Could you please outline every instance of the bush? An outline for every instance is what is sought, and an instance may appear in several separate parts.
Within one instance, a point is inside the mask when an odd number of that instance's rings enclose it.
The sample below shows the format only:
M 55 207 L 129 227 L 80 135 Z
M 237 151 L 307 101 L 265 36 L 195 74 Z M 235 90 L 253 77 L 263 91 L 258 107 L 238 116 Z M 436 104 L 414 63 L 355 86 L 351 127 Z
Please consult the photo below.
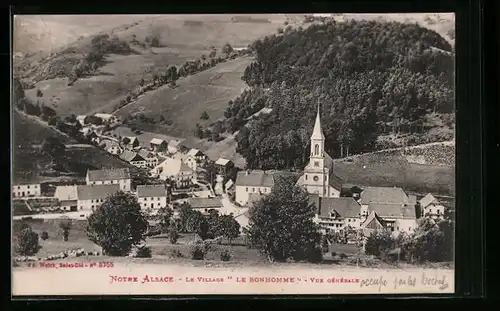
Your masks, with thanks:
M 331 255 L 333 257 L 337 256 L 337 254 L 334 250 L 333 252 L 332 250 Z
M 68 241 L 69 233 L 72 227 L 72 221 L 70 220 L 64 220 L 58 224 L 61 231 L 62 236 L 64 241 Z
M 40 236 L 42 240 L 47 240 L 49 237 L 49 235 L 47 231 L 43 231 L 41 234 L 41 236 Z
M 229 251 L 228 250 L 224 250 L 220 253 L 220 257 L 221 261 L 230 261 L 231 259 L 231 255 Z
M 390 232 L 384 230 L 379 232 L 375 232 L 370 235 L 366 241 L 365 247 L 365 251 L 367 255 L 380 256 L 382 252 L 386 251 L 393 247 L 395 241 Z
M 344 259 L 348 257 L 345 253 L 341 253 L 339 256 L 340 259 Z
M 144 247 L 139 248 L 136 253 L 134 257 L 139 258 L 151 258 L 152 256 L 152 252 L 150 248 L 146 246 L 142 246 Z
M 202 260 L 205 258 L 206 252 L 204 245 L 197 243 L 192 246 L 190 250 L 191 255 L 191 259 L 196 260 Z
M 170 226 L 168 234 L 169 234 L 169 240 L 171 244 L 176 244 L 179 238 L 179 234 L 178 230 L 177 225 L 176 223 L 172 223 Z
M 21 255 L 26 256 L 32 256 L 36 254 L 41 248 L 39 244 L 39 237 L 36 232 L 32 231 L 31 227 L 27 227 L 22 230 L 17 238 L 16 252 Z
M 171 257 L 176 258 L 184 258 L 184 257 L 183 253 L 176 249 L 173 249 L 171 252 Z

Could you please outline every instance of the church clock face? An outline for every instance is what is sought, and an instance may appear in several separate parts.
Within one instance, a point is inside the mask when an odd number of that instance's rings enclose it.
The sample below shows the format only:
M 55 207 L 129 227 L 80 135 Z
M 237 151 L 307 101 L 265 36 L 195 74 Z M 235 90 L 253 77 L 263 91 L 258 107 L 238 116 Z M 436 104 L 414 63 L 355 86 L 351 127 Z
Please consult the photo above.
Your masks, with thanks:
M 318 181 L 319 177 L 318 176 L 314 176 L 313 179 L 314 181 Z

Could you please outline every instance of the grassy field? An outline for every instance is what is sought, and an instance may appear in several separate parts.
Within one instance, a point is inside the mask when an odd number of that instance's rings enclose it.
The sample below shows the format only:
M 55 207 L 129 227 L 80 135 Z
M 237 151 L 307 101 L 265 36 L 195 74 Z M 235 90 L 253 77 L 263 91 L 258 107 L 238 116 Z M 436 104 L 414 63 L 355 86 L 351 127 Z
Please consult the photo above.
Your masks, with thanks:
M 377 153 L 373 153 L 361 155 L 345 159 L 338 159 L 334 160 L 334 171 L 347 182 L 367 186 L 385 186 L 389 187 L 396 186 L 401 187 L 406 190 L 421 193 L 431 192 L 437 194 L 455 196 L 455 166 L 450 166 L 432 165 L 409 163 L 406 157 L 396 150 Z M 454 157 L 454 154 L 450 154 L 449 157 Z M 431 145 L 428 149 L 433 149 Z
M 173 123 L 162 130 L 163 134 L 181 137 L 193 136 L 196 122 L 203 126 L 223 117 L 224 111 L 227 107 L 229 100 L 236 98 L 245 89 L 245 84 L 241 79 L 244 69 L 253 60 L 249 56 L 220 64 L 215 67 L 178 81 L 178 87 L 174 89 L 164 86 L 155 91 L 146 93 L 145 96 L 117 111 L 117 115 L 122 117 L 139 113 L 151 116 L 163 115 L 165 120 L 169 120 Z M 207 111 L 210 119 L 201 121 L 200 117 L 203 111 Z

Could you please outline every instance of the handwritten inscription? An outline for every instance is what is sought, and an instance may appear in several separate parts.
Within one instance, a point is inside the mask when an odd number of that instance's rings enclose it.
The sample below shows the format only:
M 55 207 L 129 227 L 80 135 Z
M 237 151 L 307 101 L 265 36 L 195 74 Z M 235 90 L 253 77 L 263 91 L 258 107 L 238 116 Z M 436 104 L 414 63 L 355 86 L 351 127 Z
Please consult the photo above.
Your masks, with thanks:
M 445 275 L 438 275 L 438 272 L 434 275 L 429 275 L 424 272 L 419 276 L 409 275 L 405 277 L 395 276 L 392 283 L 394 290 L 409 288 L 414 288 L 418 286 L 422 287 L 433 287 L 437 288 L 442 291 L 448 288 L 449 284 L 447 280 Z M 362 279 L 360 283 L 360 287 L 367 287 L 375 289 L 380 292 L 386 287 L 390 286 L 388 281 L 382 276 L 378 276 L 380 277 Z

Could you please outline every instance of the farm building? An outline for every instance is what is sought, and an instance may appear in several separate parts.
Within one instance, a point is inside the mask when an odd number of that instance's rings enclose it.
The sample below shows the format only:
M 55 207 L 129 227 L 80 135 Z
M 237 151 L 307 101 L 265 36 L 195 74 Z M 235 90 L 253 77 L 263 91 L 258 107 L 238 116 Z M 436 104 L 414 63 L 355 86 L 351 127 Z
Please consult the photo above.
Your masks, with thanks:
M 168 146 L 167 142 L 165 140 L 156 138 L 153 138 L 150 142 L 150 149 L 153 151 L 158 152 L 162 152 L 166 150 Z
M 41 185 L 39 184 L 17 184 L 12 187 L 13 198 L 14 197 L 24 197 L 41 196 Z
M 217 198 L 190 198 L 188 202 L 193 210 L 197 210 L 204 214 L 208 214 L 211 209 L 218 210 L 222 207 L 221 199 Z
M 125 150 L 119 157 L 123 160 L 139 168 L 146 168 L 147 164 L 146 160 L 142 156 L 135 152 L 129 150 Z
M 167 193 L 165 185 L 137 185 L 137 194 L 138 202 L 143 210 L 149 208 L 153 209 L 157 209 L 162 208 L 167 206 Z
M 86 181 L 87 185 L 101 185 L 114 184 L 119 185 L 119 189 L 123 191 L 131 191 L 131 177 L 130 172 L 128 168 L 124 168 L 120 169 L 113 169 L 95 170 L 91 170 L 87 171 Z
M 194 171 L 190 168 L 179 159 L 167 158 L 167 159 L 154 168 L 150 171 L 153 176 L 157 176 L 163 180 L 169 179 L 173 179 L 176 183 L 178 187 L 182 187 L 191 185 L 194 177 Z

